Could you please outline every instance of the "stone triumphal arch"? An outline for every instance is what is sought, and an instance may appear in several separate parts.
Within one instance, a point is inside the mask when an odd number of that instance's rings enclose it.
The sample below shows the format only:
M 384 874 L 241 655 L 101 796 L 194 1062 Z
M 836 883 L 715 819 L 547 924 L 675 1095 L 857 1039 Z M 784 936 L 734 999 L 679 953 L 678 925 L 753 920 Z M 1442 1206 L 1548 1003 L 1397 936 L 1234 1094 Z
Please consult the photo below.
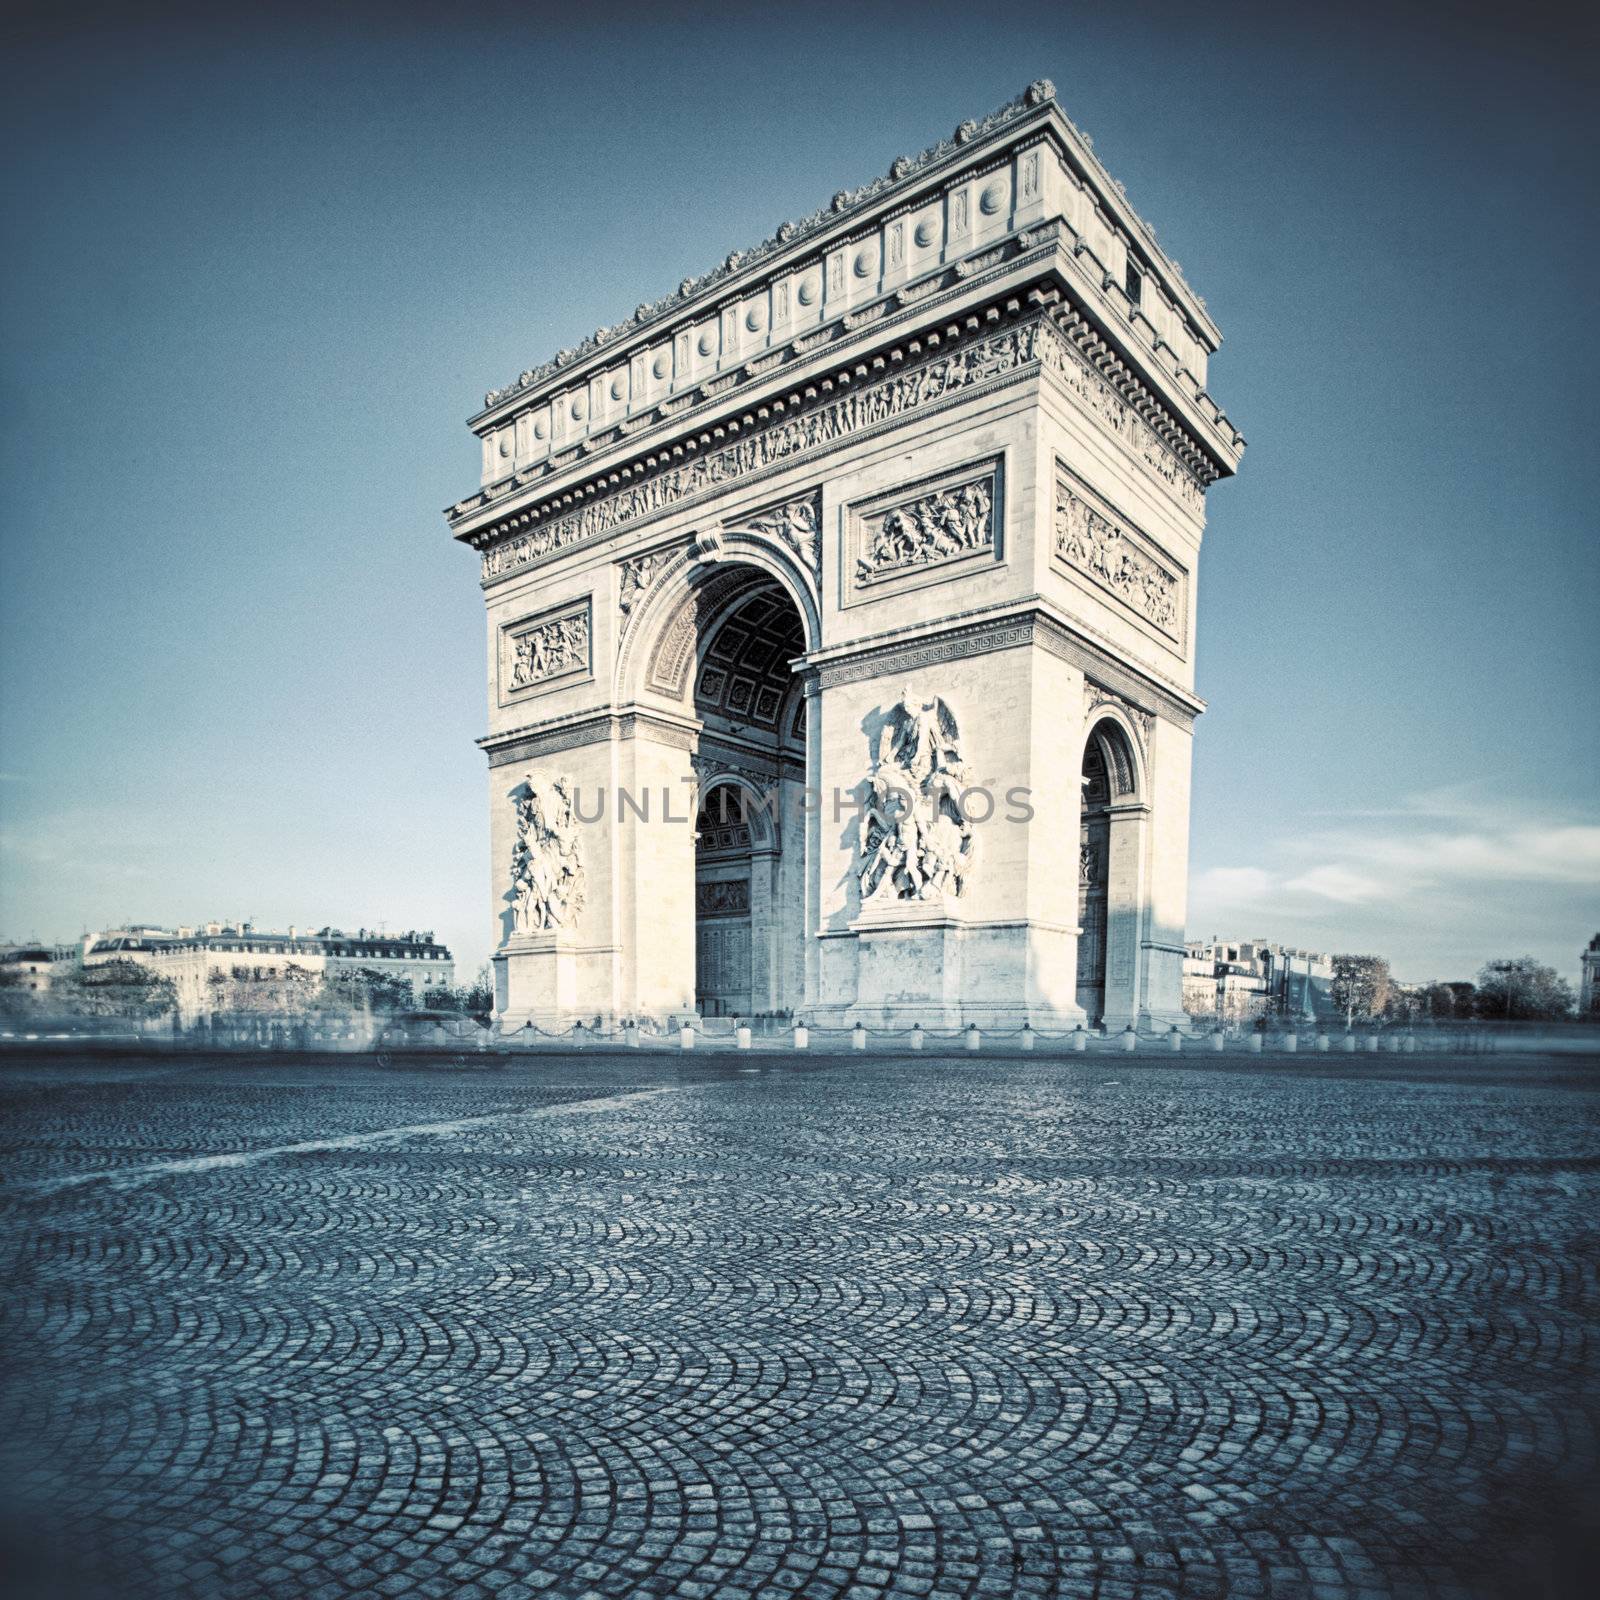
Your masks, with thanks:
M 1236 469 L 1244 442 L 1207 391 L 1207 364 L 1221 337 L 1198 299 L 1043 84 L 820 210 L 489 395 L 471 425 L 483 443 L 482 487 L 447 512 L 454 534 L 480 552 L 488 619 L 489 764 L 497 1012 L 503 1024 L 701 1012 L 839 1021 L 1065 1025 L 1179 1020 L 1185 911 L 1197 566 L 1207 487 Z

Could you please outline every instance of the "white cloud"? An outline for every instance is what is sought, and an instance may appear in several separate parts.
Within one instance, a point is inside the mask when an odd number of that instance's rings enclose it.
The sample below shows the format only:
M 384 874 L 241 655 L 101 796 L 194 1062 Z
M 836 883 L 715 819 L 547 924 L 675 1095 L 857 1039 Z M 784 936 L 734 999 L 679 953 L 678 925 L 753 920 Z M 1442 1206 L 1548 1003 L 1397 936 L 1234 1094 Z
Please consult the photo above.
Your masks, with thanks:
M 1545 956 L 1567 971 L 1598 918 L 1591 897 L 1600 884 L 1600 827 L 1588 819 L 1554 815 L 1493 785 L 1463 785 L 1399 799 L 1392 808 L 1341 814 L 1341 825 L 1296 831 L 1292 822 L 1245 848 L 1236 841 L 1224 863 L 1198 867 L 1191 885 L 1191 929 L 1229 930 L 1328 948 L 1365 948 L 1396 953 L 1423 972 L 1464 970 L 1499 952 L 1506 939 L 1544 946 Z
M 1361 903 L 1376 898 L 1383 893 L 1383 885 L 1364 874 L 1337 863 L 1331 863 L 1318 866 L 1287 881 L 1283 887 L 1288 891 L 1309 894 L 1342 903 Z
M 1215 867 L 1198 874 L 1192 886 L 1192 893 L 1210 903 L 1225 905 L 1243 904 L 1259 902 L 1271 893 L 1275 881 L 1270 873 L 1256 867 Z

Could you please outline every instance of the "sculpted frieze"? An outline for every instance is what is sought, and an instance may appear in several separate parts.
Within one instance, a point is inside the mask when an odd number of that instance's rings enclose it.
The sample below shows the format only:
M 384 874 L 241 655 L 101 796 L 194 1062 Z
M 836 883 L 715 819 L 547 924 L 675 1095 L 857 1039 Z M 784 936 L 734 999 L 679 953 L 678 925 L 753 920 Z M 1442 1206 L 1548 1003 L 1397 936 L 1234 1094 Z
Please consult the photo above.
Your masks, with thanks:
M 1168 444 L 1134 410 L 1079 349 L 1057 329 L 1046 322 L 1040 336 L 1040 361 L 1093 413 L 1132 450 L 1134 454 L 1193 510 L 1203 509 L 1205 491 L 1187 464 L 1181 461 Z
M 586 599 L 581 605 L 534 621 L 513 624 L 503 632 L 503 680 L 507 693 L 514 693 L 590 670 L 591 624 L 589 603 Z
M 747 879 L 701 881 L 696 886 L 696 915 L 713 917 L 747 915 L 750 910 L 750 885 Z
M 883 380 L 853 390 L 802 413 L 777 419 L 729 443 L 590 502 L 579 510 L 513 535 L 484 553 L 481 571 L 486 582 L 530 565 L 565 547 L 606 533 L 628 521 L 659 512 L 692 495 L 732 482 L 758 470 L 785 462 L 997 376 L 1013 372 L 1037 360 L 1040 331 L 1037 320 L 1030 320 L 930 357 Z
M 1182 577 L 1147 548 L 1147 542 L 1114 515 L 1100 510 L 1062 473 L 1058 473 L 1055 492 L 1055 554 L 1063 563 L 1090 578 L 1172 639 L 1181 642 L 1184 621 Z
M 854 581 L 858 588 L 867 587 L 881 579 L 994 549 L 994 476 L 992 470 L 977 477 L 892 504 L 863 518 Z

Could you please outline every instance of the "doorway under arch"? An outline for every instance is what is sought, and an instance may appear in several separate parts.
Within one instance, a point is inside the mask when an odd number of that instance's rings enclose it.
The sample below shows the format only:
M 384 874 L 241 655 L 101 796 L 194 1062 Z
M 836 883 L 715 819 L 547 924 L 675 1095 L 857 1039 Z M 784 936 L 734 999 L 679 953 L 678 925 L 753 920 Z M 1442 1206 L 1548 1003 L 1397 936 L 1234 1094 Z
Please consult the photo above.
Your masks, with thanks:
M 701 727 L 696 762 L 700 796 L 695 829 L 695 1005 L 702 1015 L 758 1017 L 799 1010 L 804 986 L 804 841 L 797 802 L 805 780 L 805 701 L 790 664 L 806 651 L 804 623 L 795 603 L 776 581 L 752 571 L 751 582 L 700 624 L 692 702 Z
M 1076 996 L 1092 1025 L 1102 1024 L 1107 1012 L 1108 961 L 1111 950 L 1113 905 L 1121 907 L 1129 898 L 1117 880 L 1128 868 L 1118 861 L 1114 831 L 1117 807 L 1138 799 L 1137 764 L 1125 729 L 1112 718 L 1102 718 L 1089 732 L 1082 759 L 1078 904 L 1079 933 Z

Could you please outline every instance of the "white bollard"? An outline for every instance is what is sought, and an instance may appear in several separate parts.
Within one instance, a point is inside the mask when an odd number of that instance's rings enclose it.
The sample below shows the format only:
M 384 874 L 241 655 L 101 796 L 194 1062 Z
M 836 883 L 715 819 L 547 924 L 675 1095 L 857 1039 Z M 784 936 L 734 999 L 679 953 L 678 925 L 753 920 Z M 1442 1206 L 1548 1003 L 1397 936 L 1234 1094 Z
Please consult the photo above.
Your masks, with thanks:
M 737 1048 L 741 1050 L 749 1050 L 751 1046 L 751 1030 L 748 1024 L 741 1023 L 736 1030 L 736 1040 Z
M 970 1024 L 967 1030 L 965 1038 L 965 1047 L 968 1052 L 975 1052 L 979 1050 L 981 1045 L 981 1036 L 979 1030 L 975 1024 Z
M 1131 1022 L 1120 1037 L 1121 1049 L 1126 1053 L 1130 1053 L 1136 1050 L 1138 1042 L 1136 1032 Z
M 1417 1045 L 1415 1035 L 1408 1033 L 1401 1042 L 1403 1049 L 1406 1053 L 1411 1053 L 1415 1052 Z
M 1219 1030 L 1211 1034 L 1210 1045 L 1213 1052 L 1220 1053 L 1225 1049 L 1226 1040 L 1223 1032 Z
M 1357 1048 L 1357 1041 L 1354 1034 L 1347 1032 L 1341 1042 L 1341 1048 L 1344 1053 L 1354 1053 Z
M 858 1022 L 853 1028 L 851 1038 L 852 1048 L 859 1051 L 864 1051 L 866 1047 L 866 1029 Z
M 684 1050 L 693 1049 L 695 1044 L 695 1031 L 692 1024 L 683 1024 L 680 1029 L 680 1048 Z
M 1320 1053 L 1327 1053 L 1330 1049 L 1330 1038 L 1324 1033 L 1319 1033 L 1316 1038 L 1316 1050 Z
M 1080 1024 L 1073 1031 L 1071 1047 L 1073 1051 L 1081 1053 L 1086 1051 L 1087 1045 L 1087 1033 Z
M 640 1048 L 640 1034 L 637 1022 L 629 1020 L 624 1029 L 624 1038 L 625 1046 L 629 1048 Z
M 1025 1023 L 1021 1033 L 1021 1049 L 1025 1051 L 1032 1051 L 1035 1047 L 1035 1035 L 1030 1024 Z
M 793 1047 L 798 1050 L 808 1049 L 809 1039 L 809 1029 L 802 1023 L 796 1023 L 793 1029 Z
M 924 1029 L 917 1023 L 910 1031 L 910 1047 L 917 1052 L 923 1049 L 925 1040 Z
M 1182 1037 L 1176 1025 L 1170 1030 L 1169 1041 L 1169 1050 L 1173 1053 L 1181 1053 L 1182 1045 Z
M 1249 1053 L 1260 1054 L 1263 1048 L 1263 1034 L 1258 1031 L 1252 1031 L 1247 1038 L 1247 1049 Z
M 1367 1042 L 1367 1049 L 1368 1053 L 1377 1053 L 1379 1049 L 1379 1040 L 1376 1034 L 1368 1035 Z
M 1290 1032 L 1285 1035 L 1283 1042 L 1283 1048 L 1288 1053 L 1297 1053 L 1298 1049 L 1298 1036 L 1295 1032 Z

